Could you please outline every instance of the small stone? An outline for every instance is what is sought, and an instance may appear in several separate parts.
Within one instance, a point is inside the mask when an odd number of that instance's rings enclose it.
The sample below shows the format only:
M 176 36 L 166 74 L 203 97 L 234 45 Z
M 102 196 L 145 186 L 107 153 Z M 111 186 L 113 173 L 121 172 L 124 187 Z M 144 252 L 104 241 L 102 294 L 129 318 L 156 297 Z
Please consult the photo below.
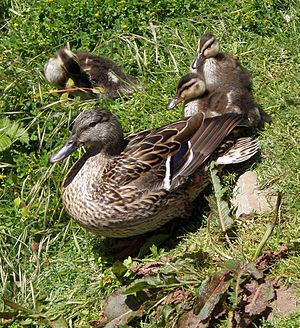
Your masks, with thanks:
M 251 171 L 248 171 L 240 176 L 233 191 L 233 196 L 232 203 L 234 208 L 236 208 L 236 217 L 238 218 L 241 216 L 246 216 L 246 217 L 255 213 L 260 215 L 269 213 L 273 211 L 275 207 L 276 201 L 276 196 L 271 196 L 265 191 L 260 191 L 257 186 L 257 176 L 255 172 Z

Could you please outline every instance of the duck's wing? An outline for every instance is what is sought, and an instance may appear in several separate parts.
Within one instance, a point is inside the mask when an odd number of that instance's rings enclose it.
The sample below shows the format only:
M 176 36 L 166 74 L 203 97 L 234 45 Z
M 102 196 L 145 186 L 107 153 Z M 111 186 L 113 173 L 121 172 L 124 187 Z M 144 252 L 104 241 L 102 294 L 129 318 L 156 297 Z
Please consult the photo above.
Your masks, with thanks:
M 187 180 L 189 176 L 193 174 L 197 168 L 209 158 L 223 140 L 242 119 L 241 115 L 233 114 L 228 114 L 224 115 L 205 119 L 202 125 L 190 140 L 185 147 L 189 147 L 184 156 L 179 156 L 175 154 L 172 159 L 172 166 L 173 174 L 170 180 L 170 189 L 175 188 Z
M 121 155 L 117 157 L 104 173 L 105 178 L 109 179 L 119 186 L 127 184 L 147 174 L 149 178 L 155 172 L 157 185 L 157 174 L 160 173 L 160 182 L 163 189 L 170 190 L 175 188 L 186 180 L 214 151 L 220 143 L 241 119 L 241 115 L 231 114 L 209 119 L 204 119 L 203 112 L 198 114 L 164 126 L 157 129 L 143 131 L 127 137 L 128 143 L 127 147 Z M 147 180 L 151 183 L 151 179 Z

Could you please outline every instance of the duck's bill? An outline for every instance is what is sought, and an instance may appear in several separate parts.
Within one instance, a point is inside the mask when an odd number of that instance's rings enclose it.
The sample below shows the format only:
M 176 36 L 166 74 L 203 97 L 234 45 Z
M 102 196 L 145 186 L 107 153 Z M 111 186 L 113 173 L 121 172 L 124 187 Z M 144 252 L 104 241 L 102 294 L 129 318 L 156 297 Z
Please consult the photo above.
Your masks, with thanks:
M 70 139 L 63 145 L 65 146 L 62 147 L 49 157 L 48 161 L 50 162 L 48 163 L 53 163 L 58 162 L 64 159 L 74 152 L 75 150 L 79 148 L 79 145 L 74 141 Z
M 182 101 L 183 101 L 184 98 L 180 97 L 177 95 L 175 95 L 175 96 L 167 106 L 166 109 L 169 110 L 173 108 Z
M 197 53 L 197 55 L 193 63 L 192 64 L 192 69 L 196 69 L 202 64 L 205 59 L 205 58 L 202 53 Z

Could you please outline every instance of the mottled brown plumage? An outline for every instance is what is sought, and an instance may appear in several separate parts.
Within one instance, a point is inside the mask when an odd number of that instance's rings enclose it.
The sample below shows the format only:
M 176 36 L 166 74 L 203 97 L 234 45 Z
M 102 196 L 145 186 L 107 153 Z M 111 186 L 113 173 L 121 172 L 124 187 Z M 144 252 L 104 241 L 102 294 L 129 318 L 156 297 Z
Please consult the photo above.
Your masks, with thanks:
M 207 90 L 212 91 L 221 84 L 225 83 L 229 83 L 236 86 L 245 88 L 250 90 L 251 84 L 251 73 L 229 54 L 219 52 L 219 45 L 218 41 L 213 34 L 207 33 L 202 36 L 199 40 L 198 45 L 197 55 L 191 66 L 191 73 L 199 73 L 201 77 L 205 82 Z
M 254 99 L 250 91 L 244 88 L 226 83 L 221 84 L 212 91 L 207 91 L 205 83 L 199 74 L 195 73 L 190 73 L 183 76 L 178 83 L 175 96 L 167 106 L 167 110 L 173 108 L 182 101 L 184 101 L 184 116 L 190 116 L 200 112 L 204 113 L 206 118 L 232 113 L 241 114 L 244 120 L 243 122 L 250 127 L 257 128 L 263 128 L 265 122 L 271 123 L 271 118 L 257 103 Z
M 55 56 L 49 59 L 44 68 L 46 79 L 52 84 L 60 88 L 66 89 L 73 88 L 83 88 L 85 89 L 72 91 L 69 93 L 73 96 L 79 96 L 84 99 L 95 98 L 113 98 L 118 97 L 122 94 L 131 93 L 144 86 L 129 74 L 125 74 L 122 70 L 116 63 L 109 59 L 104 57 L 82 51 L 75 53 L 67 49 L 60 49 Z
M 202 112 L 156 129 L 147 130 L 135 133 L 124 138 L 119 124 L 115 115 L 111 114 L 108 110 L 96 108 L 80 114 L 76 120 L 70 137 L 64 146 L 53 154 L 48 160 L 52 163 L 62 160 L 82 145 L 91 146 L 87 151 L 74 165 L 67 174 L 62 184 L 62 198 L 65 209 L 81 226 L 94 233 L 111 237 L 127 237 L 144 233 L 158 228 L 173 218 L 185 214 L 184 203 L 194 200 L 208 183 L 208 165 L 212 160 L 218 165 L 240 162 L 246 160 L 256 153 L 258 144 L 256 140 L 245 138 L 230 142 L 227 148 L 224 140 L 230 132 L 241 120 L 240 115 L 232 114 L 204 120 Z

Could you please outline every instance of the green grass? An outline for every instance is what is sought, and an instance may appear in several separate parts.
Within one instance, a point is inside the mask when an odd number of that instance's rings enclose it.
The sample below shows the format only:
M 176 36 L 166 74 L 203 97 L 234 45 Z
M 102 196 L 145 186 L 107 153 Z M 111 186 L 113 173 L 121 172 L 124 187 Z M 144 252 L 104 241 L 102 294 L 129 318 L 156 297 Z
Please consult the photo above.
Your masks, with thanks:
M 88 320 L 99 319 L 102 300 L 120 286 L 129 284 L 134 278 L 131 274 L 117 280 L 112 268 L 113 260 L 104 242 L 78 227 L 63 210 L 59 190 L 64 174 L 80 154 L 75 154 L 71 159 L 53 166 L 48 165 L 48 157 L 67 138 L 74 119 L 81 111 L 96 106 L 107 107 L 118 116 L 126 134 L 174 121 L 182 116 L 182 108 L 165 112 L 165 107 L 174 94 L 178 79 L 187 72 L 194 56 L 198 38 L 205 32 L 213 32 L 219 39 L 222 51 L 235 55 L 253 74 L 253 92 L 260 105 L 272 116 L 273 123 L 260 134 L 261 158 L 250 167 L 258 173 L 261 186 L 269 186 L 274 193 L 283 192 L 280 222 L 267 244 L 267 249 L 278 250 L 281 243 L 292 242 L 299 238 L 298 206 L 299 188 L 299 78 L 299 50 L 299 13 L 296 1 L 215 1 L 104 1 L 27 1 L 11 0 L 0 4 L 0 120 L 7 118 L 25 128 L 29 135 L 29 143 L 15 136 L 11 146 L 0 153 L 0 296 L 28 308 L 39 309 L 49 317 L 58 314 L 64 315 L 70 327 L 90 327 Z M 112 58 L 126 71 L 147 84 L 147 88 L 137 93 L 114 100 L 91 101 L 71 100 L 60 100 L 59 96 L 47 93 L 52 90 L 43 74 L 43 64 L 61 47 L 65 46 L 69 41 L 73 50 L 83 49 Z M 171 235 L 158 250 L 147 254 L 140 260 L 146 262 L 156 260 L 162 255 L 169 256 L 177 254 L 194 242 L 212 258 L 216 255 L 209 242 L 205 215 L 196 204 L 195 220 L 172 222 L 157 233 Z M 244 255 L 237 253 L 238 258 L 250 260 L 272 218 L 272 214 L 264 217 L 257 217 L 250 228 L 243 222 L 237 223 L 238 242 L 242 245 Z M 268 276 L 292 284 L 299 282 L 299 258 L 294 253 L 274 264 Z M 47 326 L 29 318 L 22 318 L 6 327 L 26 326 L 26 319 L 30 327 Z M 210 259 L 204 269 L 193 263 L 202 280 L 207 273 L 215 270 L 214 263 Z M 154 327 L 150 314 L 135 326 Z M 149 23 L 153 22 L 157 38 L 157 50 Z M 232 185 L 230 174 L 225 172 L 223 180 Z M 224 252 L 228 252 L 223 242 L 216 242 Z M 291 315 L 290 320 L 296 324 L 299 317 Z M 128 266 L 137 261 L 128 259 L 124 262 Z M 283 327 L 286 319 L 282 319 L 276 327 Z M 9 308 L 0 303 L 0 312 Z M 265 322 L 262 327 L 270 327 Z

